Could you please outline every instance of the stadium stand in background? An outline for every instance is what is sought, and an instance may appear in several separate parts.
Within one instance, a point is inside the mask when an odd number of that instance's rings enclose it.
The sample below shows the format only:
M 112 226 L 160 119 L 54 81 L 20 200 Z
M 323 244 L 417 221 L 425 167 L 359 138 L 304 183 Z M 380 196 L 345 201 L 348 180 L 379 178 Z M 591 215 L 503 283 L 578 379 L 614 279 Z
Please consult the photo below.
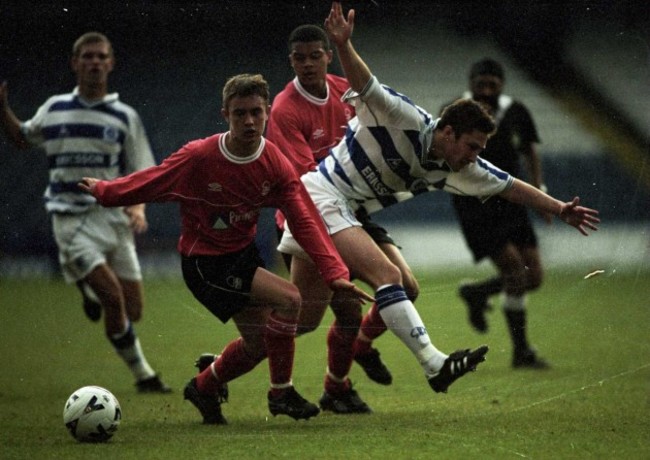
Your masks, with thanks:
M 648 148 L 650 62 L 647 7 L 630 2 L 591 2 L 589 7 L 576 2 L 565 5 L 561 15 L 553 5 L 513 2 L 496 5 L 457 6 L 458 11 L 423 1 L 409 2 L 409 9 L 381 2 L 355 2 L 365 21 L 356 38 L 357 45 L 382 81 L 399 89 L 432 112 L 467 87 L 468 64 L 488 55 L 504 63 L 507 70 L 508 94 L 526 101 L 538 124 L 546 184 L 556 197 L 567 200 L 577 193 L 586 205 L 602 210 L 603 225 L 597 235 L 584 239 L 564 235 L 560 225 L 540 229 L 540 244 L 548 267 L 570 263 L 578 256 L 593 266 L 606 262 L 613 265 L 648 264 L 650 237 L 650 154 Z M 229 76 L 245 71 L 263 72 L 275 94 L 291 76 L 286 64 L 285 38 L 296 24 L 322 21 L 322 1 L 299 2 L 261 2 L 247 19 L 267 24 L 258 31 L 251 31 L 214 5 L 198 4 L 181 10 L 173 5 L 110 5 L 61 9 L 53 5 L 36 5 L 32 10 L 4 5 L 0 22 L 0 78 L 10 81 L 10 101 L 18 115 L 24 117 L 49 94 L 69 91 L 75 82 L 68 68 L 48 57 L 65 55 L 70 38 L 92 26 L 114 36 L 120 69 L 129 69 L 129 73 L 114 72 L 113 87 L 141 113 L 158 160 L 190 140 L 215 131 L 220 102 L 217 90 Z M 54 273 L 51 256 L 54 246 L 42 202 L 46 164 L 43 155 L 13 151 L 3 138 L 0 142 L 0 173 L 2 216 L 0 227 L 0 277 Z M 387 221 L 413 268 L 472 264 L 446 196 L 422 196 L 378 214 L 376 219 Z M 147 208 L 151 229 L 139 243 L 146 275 L 179 274 L 174 248 L 178 227 L 175 205 L 152 205 Z M 260 233 L 266 256 L 273 258 L 272 211 Z M 436 221 L 427 220 L 427 209 L 436 208 Z M 245 37 L 232 36 L 231 30 L 247 30 Z M 254 40 L 249 33 L 262 33 L 264 40 Z M 29 78 L 33 85 L 11 84 Z M 425 247 L 428 240 L 437 241 L 437 247 Z

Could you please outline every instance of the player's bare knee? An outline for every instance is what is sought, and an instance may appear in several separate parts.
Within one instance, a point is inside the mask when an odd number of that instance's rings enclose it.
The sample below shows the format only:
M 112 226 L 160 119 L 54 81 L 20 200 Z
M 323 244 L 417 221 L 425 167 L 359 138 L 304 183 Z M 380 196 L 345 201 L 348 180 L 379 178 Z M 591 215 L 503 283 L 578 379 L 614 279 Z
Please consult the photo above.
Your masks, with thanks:
M 274 309 L 282 315 L 286 316 L 297 317 L 300 311 L 301 306 L 302 302 L 302 298 L 299 291 L 293 284 L 290 288 L 285 291 L 282 300 L 279 304 L 275 305 Z
M 376 278 L 376 282 L 377 286 L 389 284 L 402 284 L 403 282 L 401 272 L 399 268 L 395 265 L 391 263 L 392 264 L 386 264 L 379 266 L 375 269 L 374 277 Z

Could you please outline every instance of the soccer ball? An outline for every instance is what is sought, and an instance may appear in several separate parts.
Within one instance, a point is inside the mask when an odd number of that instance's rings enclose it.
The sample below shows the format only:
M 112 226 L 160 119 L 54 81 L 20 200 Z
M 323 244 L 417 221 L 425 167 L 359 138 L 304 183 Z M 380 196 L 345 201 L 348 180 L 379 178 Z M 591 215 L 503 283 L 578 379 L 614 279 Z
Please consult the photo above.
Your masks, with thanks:
M 120 404 L 114 395 L 106 389 L 98 386 L 85 386 L 72 393 L 65 404 L 63 412 L 63 421 L 68 430 L 74 438 L 81 442 L 106 442 L 111 438 L 119 426 L 122 414 Z

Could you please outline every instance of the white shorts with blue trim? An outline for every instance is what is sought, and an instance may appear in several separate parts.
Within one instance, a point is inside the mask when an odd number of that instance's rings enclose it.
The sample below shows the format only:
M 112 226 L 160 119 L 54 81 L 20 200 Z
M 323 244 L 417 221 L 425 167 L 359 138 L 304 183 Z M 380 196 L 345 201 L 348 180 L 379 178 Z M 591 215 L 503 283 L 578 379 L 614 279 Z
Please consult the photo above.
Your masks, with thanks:
M 313 171 L 302 176 L 301 180 L 307 189 L 323 220 L 329 235 L 333 235 L 347 228 L 354 227 L 361 227 L 362 225 L 355 216 L 355 210 L 354 203 L 349 200 L 338 191 L 324 175 L 317 171 Z M 306 252 L 302 249 L 291 233 L 290 228 L 290 222 L 287 222 L 282 238 L 277 248 L 279 252 L 297 256 L 303 258 L 308 259 Z
M 129 225 L 129 221 L 122 208 L 103 208 L 99 206 L 94 206 L 86 212 L 78 214 L 52 214 L 53 231 L 59 251 L 59 260 L 65 281 L 69 283 L 75 282 L 84 278 L 98 266 L 102 264 L 108 264 L 120 279 L 131 281 L 138 281 L 142 280 L 141 269 L 137 256 L 133 232 Z

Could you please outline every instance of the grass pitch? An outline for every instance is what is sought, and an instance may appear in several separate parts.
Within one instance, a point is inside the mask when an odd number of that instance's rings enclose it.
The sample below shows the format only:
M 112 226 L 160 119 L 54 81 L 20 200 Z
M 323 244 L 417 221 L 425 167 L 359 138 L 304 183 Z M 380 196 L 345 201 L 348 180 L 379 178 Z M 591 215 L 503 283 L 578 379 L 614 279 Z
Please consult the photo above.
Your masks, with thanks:
M 376 342 L 395 379 L 392 385 L 386 388 L 370 382 L 356 364 L 350 374 L 358 392 L 375 411 L 370 415 L 340 416 L 325 412 L 308 421 L 297 422 L 284 416 L 271 417 L 266 406 L 268 371 L 264 363 L 244 377 L 230 383 L 230 401 L 222 407 L 229 426 L 202 426 L 197 410 L 181 397 L 184 384 L 194 375 L 193 360 L 200 352 L 218 351 L 237 334 L 232 324 L 222 325 L 192 298 L 180 279 L 146 279 L 146 312 L 136 329 L 148 359 L 175 391 L 170 395 L 137 395 L 129 372 L 112 351 L 99 324 L 90 323 L 83 314 L 77 290 L 58 280 L 2 280 L 0 287 L 2 302 L 0 310 L 0 459 L 129 459 L 234 458 L 376 459 L 561 458 L 650 458 L 649 436 L 650 432 L 650 273 L 608 273 L 584 280 L 585 273 L 550 271 L 541 289 L 529 297 L 530 339 L 553 367 L 548 371 L 511 370 L 511 348 L 502 314 L 497 307 L 489 316 L 490 331 L 483 336 L 472 331 L 466 320 L 465 309 L 456 295 L 457 284 L 468 272 L 420 275 L 422 293 L 417 305 L 435 345 L 446 352 L 487 343 L 491 349 L 478 371 L 458 380 L 445 395 L 432 393 L 412 355 L 388 332 Z M 113 440 L 103 445 L 78 444 L 66 431 L 61 419 L 64 402 L 75 388 L 92 384 L 106 387 L 119 398 L 124 418 Z M 315 402 L 320 397 L 325 366 L 325 338 L 330 314 L 318 331 L 298 339 L 294 383 L 303 396 Z

